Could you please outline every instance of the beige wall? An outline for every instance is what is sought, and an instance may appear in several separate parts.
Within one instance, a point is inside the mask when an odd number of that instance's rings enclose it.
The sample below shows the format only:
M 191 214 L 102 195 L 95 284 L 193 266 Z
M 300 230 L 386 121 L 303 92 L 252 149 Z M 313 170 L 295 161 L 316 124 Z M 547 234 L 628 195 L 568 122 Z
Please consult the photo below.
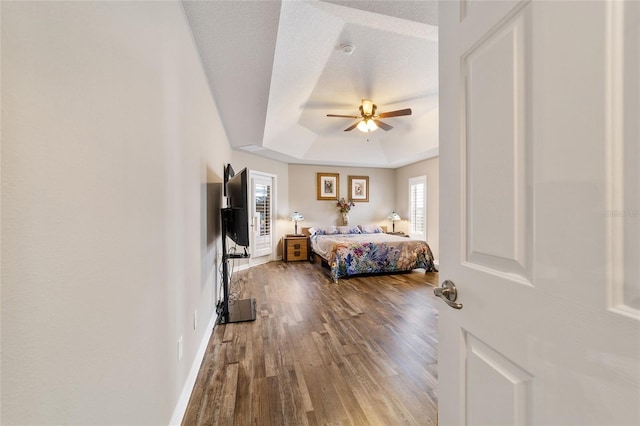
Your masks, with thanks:
M 340 177 L 340 196 L 348 198 L 348 176 L 369 176 L 370 191 L 369 202 L 358 202 L 349 214 L 351 225 L 376 223 L 391 230 L 391 222 L 385 218 L 393 210 L 397 211 L 404 220 L 396 223 L 396 230 L 408 232 L 408 178 L 427 175 L 427 239 L 437 260 L 439 258 L 438 205 L 439 190 L 438 167 L 439 161 L 437 157 L 396 169 L 342 167 L 292 164 L 283 163 L 240 151 L 233 151 L 233 165 L 236 170 L 246 167 L 250 169 L 277 175 L 277 186 L 276 227 L 274 231 L 274 240 L 277 246 L 275 255 L 268 260 L 282 257 L 282 236 L 294 232 L 294 225 L 287 217 L 294 211 L 300 211 L 306 219 L 299 223 L 299 228 L 326 225 L 342 225 L 342 220 L 335 202 L 316 199 L 317 172 L 330 173 L 338 173 Z M 258 259 L 251 262 L 260 263 L 264 259 Z M 240 266 L 250 262 L 239 262 Z
M 219 234 L 209 228 L 219 206 L 223 165 L 231 160 L 231 152 L 179 2 L 2 2 L 2 286 L 1 297 L 2 355 L 1 424 L 168 424 L 212 315 Z M 183 336 L 184 356 L 178 361 L 178 337 Z M 197 309 L 199 322 L 194 331 L 194 313 Z
M 397 211 L 400 217 L 405 220 L 396 223 L 396 230 L 408 232 L 408 221 L 407 223 L 409 205 L 408 194 L 408 182 L 411 177 L 426 176 L 427 182 L 427 240 L 437 261 L 439 257 L 439 158 L 436 157 L 431 159 L 422 161 L 397 169 L 395 177 L 395 190 L 396 196 L 395 203 L 397 207 Z
M 325 225 L 342 225 L 342 220 L 335 201 L 317 200 L 316 184 L 317 184 L 317 172 L 330 173 L 338 173 L 340 177 L 339 195 L 348 199 L 348 176 L 369 176 L 369 202 L 357 202 L 350 212 L 350 224 L 376 224 L 390 226 L 390 222 L 386 218 L 395 207 L 394 203 L 395 197 L 394 191 L 395 173 L 393 169 L 298 165 L 290 164 L 289 169 L 289 211 L 281 211 L 287 216 L 294 211 L 299 211 L 305 218 L 305 222 L 300 222 L 299 226 L 307 227 Z M 290 222 L 287 233 L 293 233 L 295 226 Z

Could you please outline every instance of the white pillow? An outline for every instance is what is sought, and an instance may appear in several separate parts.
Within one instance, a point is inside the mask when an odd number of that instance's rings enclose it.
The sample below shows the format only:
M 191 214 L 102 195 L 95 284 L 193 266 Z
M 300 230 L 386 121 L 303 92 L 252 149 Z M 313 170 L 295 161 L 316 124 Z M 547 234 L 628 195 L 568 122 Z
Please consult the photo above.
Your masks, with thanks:
M 359 234 L 361 233 L 360 229 L 356 226 L 338 226 L 337 229 L 338 233 L 343 234 Z
M 361 233 L 367 234 L 378 233 L 385 233 L 379 225 L 372 224 L 374 225 L 359 225 L 359 227 L 361 231 Z
M 311 236 L 318 235 L 330 235 L 337 234 L 339 233 L 336 227 L 334 226 L 328 226 L 326 227 L 315 227 L 309 228 L 309 232 Z

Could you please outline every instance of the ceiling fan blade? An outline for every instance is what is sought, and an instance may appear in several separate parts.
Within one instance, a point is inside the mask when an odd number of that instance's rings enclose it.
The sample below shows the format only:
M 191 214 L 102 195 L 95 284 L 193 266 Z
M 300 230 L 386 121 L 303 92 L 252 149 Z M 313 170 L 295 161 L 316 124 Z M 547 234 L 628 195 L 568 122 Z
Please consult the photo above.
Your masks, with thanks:
M 333 117 L 348 118 L 352 118 L 356 119 L 360 118 L 359 116 L 347 115 L 328 114 L 327 114 L 327 117 Z
M 400 116 L 405 116 L 410 115 L 412 114 L 412 110 L 410 108 L 406 108 L 406 109 L 399 110 L 381 113 L 377 115 L 380 118 L 384 118 Z
M 358 122 L 355 123 L 349 127 L 343 130 L 346 132 L 346 131 L 350 131 L 357 127 L 357 125 L 360 123 Z
M 373 119 L 374 123 L 380 128 L 381 128 L 386 131 L 390 130 L 394 127 L 376 119 Z

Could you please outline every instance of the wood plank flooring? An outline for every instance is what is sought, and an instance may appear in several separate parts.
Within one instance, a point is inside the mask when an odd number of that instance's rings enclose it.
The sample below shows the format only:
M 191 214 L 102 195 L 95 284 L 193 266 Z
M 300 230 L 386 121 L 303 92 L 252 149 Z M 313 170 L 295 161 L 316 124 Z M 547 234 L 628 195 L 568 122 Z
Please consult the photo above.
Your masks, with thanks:
M 233 278 L 237 282 L 232 288 L 240 298 L 255 297 L 257 302 L 257 321 L 215 326 L 183 421 L 183 425 L 437 425 L 437 344 L 438 304 L 432 290 L 438 281 L 438 273 L 425 273 L 420 270 L 405 274 L 348 278 L 333 284 L 325 268 L 306 262 L 273 262 L 236 273 Z

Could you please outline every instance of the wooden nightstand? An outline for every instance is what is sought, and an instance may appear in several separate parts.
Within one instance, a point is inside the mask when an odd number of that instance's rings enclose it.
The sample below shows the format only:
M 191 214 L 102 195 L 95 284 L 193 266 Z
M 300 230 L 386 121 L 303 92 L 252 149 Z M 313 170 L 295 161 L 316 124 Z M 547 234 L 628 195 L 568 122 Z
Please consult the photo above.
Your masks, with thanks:
M 392 235 L 405 237 L 409 238 L 409 235 L 408 235 L 403 232 L 387 232 L 387 234 Z
M 309 241 L 308 237 L 301 235 L 288 235 L 284 237 L 283 254 L 283 260 L 286 262 L 308 260 L 309 258 L 309 248 L 308 250 Z

